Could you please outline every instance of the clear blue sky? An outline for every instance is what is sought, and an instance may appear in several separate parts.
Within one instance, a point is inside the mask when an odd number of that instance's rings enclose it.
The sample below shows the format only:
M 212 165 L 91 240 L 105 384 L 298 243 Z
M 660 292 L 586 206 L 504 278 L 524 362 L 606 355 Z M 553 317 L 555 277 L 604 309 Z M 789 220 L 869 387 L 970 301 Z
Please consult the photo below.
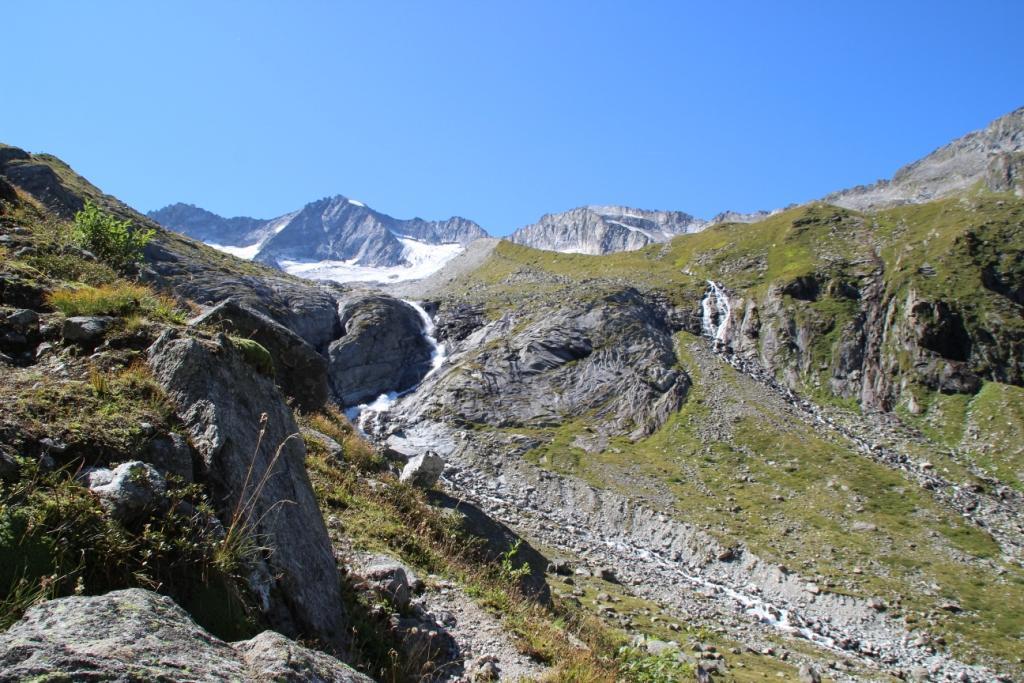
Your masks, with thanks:
M 680 209 L 706 218 L 724 209 L 772 208 L 890 175 L 896 168 L 1024 103 L 1024 3 L 1019 0 L 942 2 L 606 2 L 599 1 L 363 2 L 58 2 L 37 0 L 6 3 L 3 9 L 3 74 L 0 80 L 0 141 L 60 156 L 100 187 L 144 211 L 182 200 L 227 215 L 273 217 L 329 194 L 345 194 L 398 217 L 464 215 L 500 235 L 551 212 L 591 203 L 618 203 L 648 208 Z

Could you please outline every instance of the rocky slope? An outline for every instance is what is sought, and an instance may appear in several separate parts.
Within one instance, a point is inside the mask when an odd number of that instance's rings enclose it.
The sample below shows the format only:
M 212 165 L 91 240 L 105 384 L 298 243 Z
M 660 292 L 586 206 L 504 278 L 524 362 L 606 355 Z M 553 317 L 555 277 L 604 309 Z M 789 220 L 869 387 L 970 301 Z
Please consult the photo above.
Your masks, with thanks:
M 376 211 L 359 202 L 339 195 L 309 203 L 299 210 L 271 220 L 244 218 L 225 218 L 190 205 L 176 204 L 148 213 L 149 217 L 168 228 L 211 244 L 238 247 L 235 253 L 254 257 L 260 262 L 273 264 L 280 260 L 317 261 L 348 261 L 360 266 L 381 267 L 408 265 L 409 246 L 401 240 L 412 240 L 427 244 L 458 244 L 463 246 L 488 235 L 480 226 L 464 218 L 454 217 L 444 221 L 428 221 L 418 218 L 406 220 L 396 219 Z
M 520 228 L 509 237 L 512 242 L 540 249 L 570 253 L 601 254 L 638 249 L 653 243 L 665 242 L 677 235 L 700 231 L 707 223 L 682 212 L 670 211 L 653 211 L 613 206 L 588 206 L 561 213 L 544 215 L 538 223 Z
M 891 179 L 830 194 L 823 199 L 830 204 L 858 210 L 876 209 L 910 203 L 920 203 L 942 198 L 980 183 L 994 191 L 1024 191 L 1024 107 L 995 120 L 984 129 L 970 133 L 944 146 L 925 157 L 898 170 Z

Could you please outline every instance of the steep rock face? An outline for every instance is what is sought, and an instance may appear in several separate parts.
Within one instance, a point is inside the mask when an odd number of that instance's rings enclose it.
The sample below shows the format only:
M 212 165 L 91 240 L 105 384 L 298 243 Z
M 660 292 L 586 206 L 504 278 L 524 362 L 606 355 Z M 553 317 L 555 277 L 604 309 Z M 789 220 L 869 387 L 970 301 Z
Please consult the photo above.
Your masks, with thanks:
M 155 377 L 164 388 L 204 465 L 203 478 L 213 492 L 219 516 L 227 527 L 234 526 L 256 545 L 274 549 L 271 553 L 254 549 L 252 561 L 266 567 L 259 590 L 268 619 L 285 633 L 313 635 L 340 648 L 345 648 L 345 616 L 342 610 L 338 576 L 329 538 L 304 467 L 305 450 L 291 412 L 271 380 L 258 373 L 224 335 L 209 343 L 168 331 L 149 349 L 149 362 Z
M 701 230 L 707 223 L 684 213 L 672 211 L 651 211 L 613 206 L 588 206 L 561 213 L 544 215 L 538 223 L 518 229 L 509 238 L 511 242 L 545 250 L 591 254 L 605 254 L 620 251 L 636 250 L 653 243 L 664 242 L 677 235 Z
M 825 196 L 824 201 L 847 208 L 865 210 L 909 203 L 918 203 L 937 199 L 968 188 L 981 180 L 1007 190 L 1007 175 L 1014 187 L 1019 187 L 1019 171 L 1016 176 L 1010 169 L 1019 167 L 1019 155 L 1024 149 L 1024 108 L 1020 108 L 994 121 L 984 129 L 970 133 L 944 146 L 927 156 L 898 170 L 891 180 L 882 180 L 873 185 L 857 187 Z
M 342 305 L 340 316 L 343 333 L 328 349 L 330 383 L 335 399 L 344 406 L 352 406 L 371 400 L 384 393 L 404 390 L 419 381 L 430 369 L 434 349 L 424 336 L 424 322 L 417 310 L 405 302 L 387 296 L 368 296 L 355 299 Z
M 229 644 L 217 639 L 195 624 L 171 599 L 143 589 L 127 589 L 100 596 L 70 597 L 47 601 L 28 610 L 23 618 L 0 636 L 0 681 L 51 680 L 175 680 L 179 681 L 270 680 L 294 682 L 315 680 L 342 683 L 368 683 L 372 680 L 331 657 L 308 649 L 268 630 L 252 640 Z
M 295 401 L 297 406 L 305 410 L 314 410 L 323 406 L 328 399 L 327 362 L 312 346 L 292 331 L 272 319 L 233 299 L 227 299 L 191 321 L 190 325 L 216 327 L 227 333 L 254 340 L 269 350 L 275 369 L 275 377 L 282 390 Z
M 157 210 L 148 212 L 146 216 L 170 229 L 204 242 L 230 246 L 244 246 L 259 241 L 264 237 L 263 230 L 269 221 L 250 217 L 241 217 L 225 218 L 190 204 L 176 203 Z
M 632 290 L 623 290 L 590 304 L 572 304 L 523 319 L 507 316 L 484 326 L 457 343 L 447 365 L 423 385 L 399 410 L 411 423 L 430 416 L 458 424 L 477 424 L 495 427 L 550 427 L 583 416 L 593 421 L 592 436 L 579 444 L 581 448 L 601 450 L 611 436 L 627 435 L 636 440 L 653 432 L 684 402 L 690 380 L 676 365 L 671 325 L 663 309 Z
M 974 309 L 961 303 L 923 294 L 914 288 L 887 292 L 882 271 L 874 271 L 851 283 L 823 277 L 812 285 L 795 281 L 786 286 L 772 286 L 761 297 L 731 293 L 729 320 L 718 342 L 722 348 L 758 363 L 792 389 L 803 392 L 825 391 L 838 398 L 853 399 L 865 408 L 890 411 L 902 399 L 910 400 L 914 386 L 944 393 L 976 393 L 984 379 L 1013 384 L 1024 383 L 1024 339 L 1018 330 L 994 326 Z M 847 312 L 836 316 L 836 308 Z

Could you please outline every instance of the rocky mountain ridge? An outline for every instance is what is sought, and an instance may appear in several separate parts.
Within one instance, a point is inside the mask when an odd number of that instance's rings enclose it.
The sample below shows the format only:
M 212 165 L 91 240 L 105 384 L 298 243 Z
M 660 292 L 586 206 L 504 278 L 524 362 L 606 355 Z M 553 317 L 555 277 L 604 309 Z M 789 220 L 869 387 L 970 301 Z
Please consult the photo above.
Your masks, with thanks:
M 680 211 L 653 211 L 615 206 L 587 206 L 556 214 L 545 214 L 537 223 L 517 229 L 508 238 L 511 242 L 545 250 L 572 253 L 601 254 L 638 249 L 651 244 L 665 242 L 678 235 L 700 231 L 708 223 Z
M 298 210 L 273 219 L 225 218 L 191 205 L 176 204 L 148 213 L 149 217 L 168 228 L 215 245 L 235 247 L 234 254 L 249 256 L 260 262 L 273 265 L 282 260 L 313 261 L 347 261 L 359 266 L 380 267 L 408 265 L 408 247 L 401 240 L 409 239 L 428 244 L 458 244 L 463 246 L 488 234 L 476 223 L 460 217 L 453 217 L 444 221 L 428 221 L 418 218 L 403 220 L 378 212 L 355 200 L 337 195 L 309 203 Z
M 947 144 L 921 159 L 899 169 L 890 179 L 833 193 L 823 198 L 825 202 L 851 209 L 864 210 L 883 208 L 910 203 L 920 203 L 942 198 L 981 183 L 993 191 L 1007 191 L 1024 192 L 1024 108 L 1020 108 L 991 122 L 986 128 L 972 132 Z

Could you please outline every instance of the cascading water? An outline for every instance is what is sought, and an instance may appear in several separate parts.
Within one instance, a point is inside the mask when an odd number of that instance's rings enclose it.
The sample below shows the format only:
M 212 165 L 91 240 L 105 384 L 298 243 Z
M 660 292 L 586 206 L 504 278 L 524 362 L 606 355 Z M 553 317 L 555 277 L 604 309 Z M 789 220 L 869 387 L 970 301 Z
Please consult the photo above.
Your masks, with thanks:
M 380 395 L 374 401 L 349 408 L 345 413 L 349 420 L 362 431 L 366 431 L 365 426 L 376 416 L 389 411 L 396 401 L 401 397 L 416 390 L 420 384 L 438 370 L 443 364 L 447 357 L 445 345 L 438 342 L 434 335 L 435 325 L 427 312 L 417 302 L 402 300 L 413 308 L 419 315 L 423 324 L 422 333 L 432 348 L 431 368 L 418 383 L 400 392 L 388 392 Z
M 730 315 L 731 311 L 728 296 L 723 287 L 712 280 L 708 280 L 708 290 L 702 300 L 702 333 L 714 340 L 716 346 L 725 344 L 730 323 Z

